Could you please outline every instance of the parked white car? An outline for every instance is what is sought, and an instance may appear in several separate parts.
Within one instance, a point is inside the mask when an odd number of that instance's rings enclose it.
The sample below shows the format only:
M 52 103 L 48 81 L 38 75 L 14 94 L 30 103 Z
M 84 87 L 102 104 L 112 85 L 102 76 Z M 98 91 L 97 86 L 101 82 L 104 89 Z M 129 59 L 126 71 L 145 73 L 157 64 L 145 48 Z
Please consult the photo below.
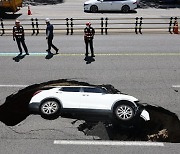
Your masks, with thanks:
M 88 115 L 88 117 L 95 115 L 98 119 L 98 115 L 102 115 L 107 116 L 111 118 L 115 118 L 121 121 L 129 121 L 138 115 L 146 120 L 149 120 L 149 113 L 138 103 L 138 99 L 132 96 L 124 94 L 113 94 L 108 92 L 104 87 L 82 86 L 63 86 L 61 87 L 57 87 L 47 90 L 37 91 L 34 95 L 30 101 L 29 106 L 30 111 L 34 111 L 46 118 L 58 117 L 61 113 L 68 113 L 80 115 Z
M 130 12 L 128 11 L 135 10 L 137 7 L 137 0 L 89 0 L 84 3 L 84 12 L 92 12 L 94 13 L 100 11 L 121 11 L 125 13 Z

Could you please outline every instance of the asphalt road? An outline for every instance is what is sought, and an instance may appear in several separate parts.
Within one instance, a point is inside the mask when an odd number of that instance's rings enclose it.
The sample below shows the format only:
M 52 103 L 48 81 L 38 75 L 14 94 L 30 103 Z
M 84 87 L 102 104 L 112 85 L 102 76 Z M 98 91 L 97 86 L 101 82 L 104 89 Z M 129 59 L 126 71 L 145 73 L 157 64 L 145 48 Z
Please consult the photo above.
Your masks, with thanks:
M 87 64 L 84 60 L 84 55 L 85 49 L 82 35 L 67 36 L 57 35 L 54 40 L 54 44 L 58 46 L 61 53 L 52 57 L 47 57 L 46 48 L 46 41 L 44 36 L 27 36 L 26 40 L 30 55 L 25 57 L 18 62 L 14 61 L 13 58 L 18 55 L 17 47 L 11 36 L 6 36 L 0 37 L 1 50 L 0 55 L 0 68 L 2 73 L 0 75 L 0 101 L 2 105 L 6 97 L 20 89 L 24 86 L 58 79 L 73 79 L 79 81 L 87 82 L 93 84 L 111 84 L 116 88 L 124 92 L 139 98 L 142 102 L 161 106 L 175 113 L 180 117 L 179 92 L 175 91 L 179 89 L 172 86 L 178 87 L 180 79 L 179 64 L 180 53 L 179 52 L 179 36 L 169 34 L 157 35 L 145 34 L 147 35 L 124 34 L 120 35 L 111 35 L 103 36 L 99 35 L 95 36 L 94 45 L 96 57 L 94 62 Z M 81 145 L 72 142 L 76 145 L 62 144 L 54 144 L 54 140 L 91 140 L 95 137 L 87 136 L 77 130 L 77 125 L 71 125 L 72 120 L 60 118 L 53 121 L 48 121 L 43 119 L 37 115 L 31 115 L 16 126 L 8 127 L 1 123 L 1 142 L 0 146 L 9 148 L 3 148 L 3 153 L 11 153 L 14 148 L 18 149 L 13 153 L 36 153 L 40 147 L 43 153 L 68 153 L 90 153 L 90 151 L 96 153 L 119 153 L 119 149 L 125 153 L 145 153 L 178 153 L 179 149 L 179 144 L 163 144 L 163 146 L 144 146 L 142 142 L 138 145 L 126 144 L 113 145 L 90 145 L 95 142 L 93 140 L 91 144 Z M 33 146 L 33 150 L 28 146 L 30 144 Z

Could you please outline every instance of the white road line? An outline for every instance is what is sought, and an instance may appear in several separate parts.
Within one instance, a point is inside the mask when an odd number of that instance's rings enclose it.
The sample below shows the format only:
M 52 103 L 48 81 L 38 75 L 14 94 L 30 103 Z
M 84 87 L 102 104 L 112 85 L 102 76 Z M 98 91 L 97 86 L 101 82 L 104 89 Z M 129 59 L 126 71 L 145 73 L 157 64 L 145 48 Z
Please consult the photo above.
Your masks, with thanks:
M 180 85 L 172 85 L 173 88 L 180 88 Z
M 76 140 L 72 141 L 74 140 L 54 140 L 54 144 L 65 145 L 96 145 L 111 146 L 150 146 L 163 147 L 164 145 L 163 143 L 155 142 L 129 142 L 113 141 L 90 141 Z
M 17 88 L 15 87 L 19 88 L 23 88 L 29 86 L 27 85 L 0 85 L 0 87 L 14 87 Z

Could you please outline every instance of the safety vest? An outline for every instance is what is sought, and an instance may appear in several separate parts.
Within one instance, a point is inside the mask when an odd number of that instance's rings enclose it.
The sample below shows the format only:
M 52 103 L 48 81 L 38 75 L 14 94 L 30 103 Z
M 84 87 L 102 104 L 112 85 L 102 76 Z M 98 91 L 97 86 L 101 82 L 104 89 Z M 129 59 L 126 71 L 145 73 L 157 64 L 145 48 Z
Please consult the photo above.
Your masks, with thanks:
M 86 39 L 93 39 L 95 32 L 95 30 L 91 27 L 87 28 L 87 26 L 84 30 L 84 34 L 85 32 L 84 37 Z
M 24 38 L 24 28 L 21 26 L 18 27 L 16 26 L 13 27 L 13 32 L 15 37 L 21 39 L 19 38 Z
M 175 34 L 179 34 L 178 26 L 178 22 L 176 22 L 173 28 L 173 33 Z

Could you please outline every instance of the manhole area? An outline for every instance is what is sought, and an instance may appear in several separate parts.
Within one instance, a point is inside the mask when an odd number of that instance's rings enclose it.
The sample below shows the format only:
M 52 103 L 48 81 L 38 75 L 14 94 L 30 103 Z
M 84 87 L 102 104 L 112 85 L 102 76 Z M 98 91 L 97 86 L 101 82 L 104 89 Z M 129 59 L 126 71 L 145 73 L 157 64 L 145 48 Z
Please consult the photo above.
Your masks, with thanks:
M 150 141 L 167 142 L 180 143 L 180 123 L 179 119 L 177 115 L 161 107 L 154 106 L 146 104 L 145 109 L 150 113 L 150 121 L 145 121 L 141 119 L 137 119 L 132 126 L 125 126 L 119 123 L 107 122 L 100 121 L 98 122 L 86 121 L 78 126 L 77 130 L 84 132 L 85 135 L 96 136 L 103 140 L 110 140 L 133 141 Z M 73 86 L 77 85 L 88 86 L 103 86 L 107 88 L 111 93 L 119 93 L 120 91 L 116 89 L 111 85 L 92 85 L 88 83 L 75 81 L 75 80 L 60 79 L 60 80 L 51 81 L 33 85 L 27 87 L 23 89 L 18 91 L 18 92 L 7 97 L 3 105 L 0 106 L 0 121 L 9 126 L 14 126 L 21 122 L 29 116 L 29 112 L 28 107 L 29 102 L 35 92 L 41 89 L 48 89 L 54 86 Z

